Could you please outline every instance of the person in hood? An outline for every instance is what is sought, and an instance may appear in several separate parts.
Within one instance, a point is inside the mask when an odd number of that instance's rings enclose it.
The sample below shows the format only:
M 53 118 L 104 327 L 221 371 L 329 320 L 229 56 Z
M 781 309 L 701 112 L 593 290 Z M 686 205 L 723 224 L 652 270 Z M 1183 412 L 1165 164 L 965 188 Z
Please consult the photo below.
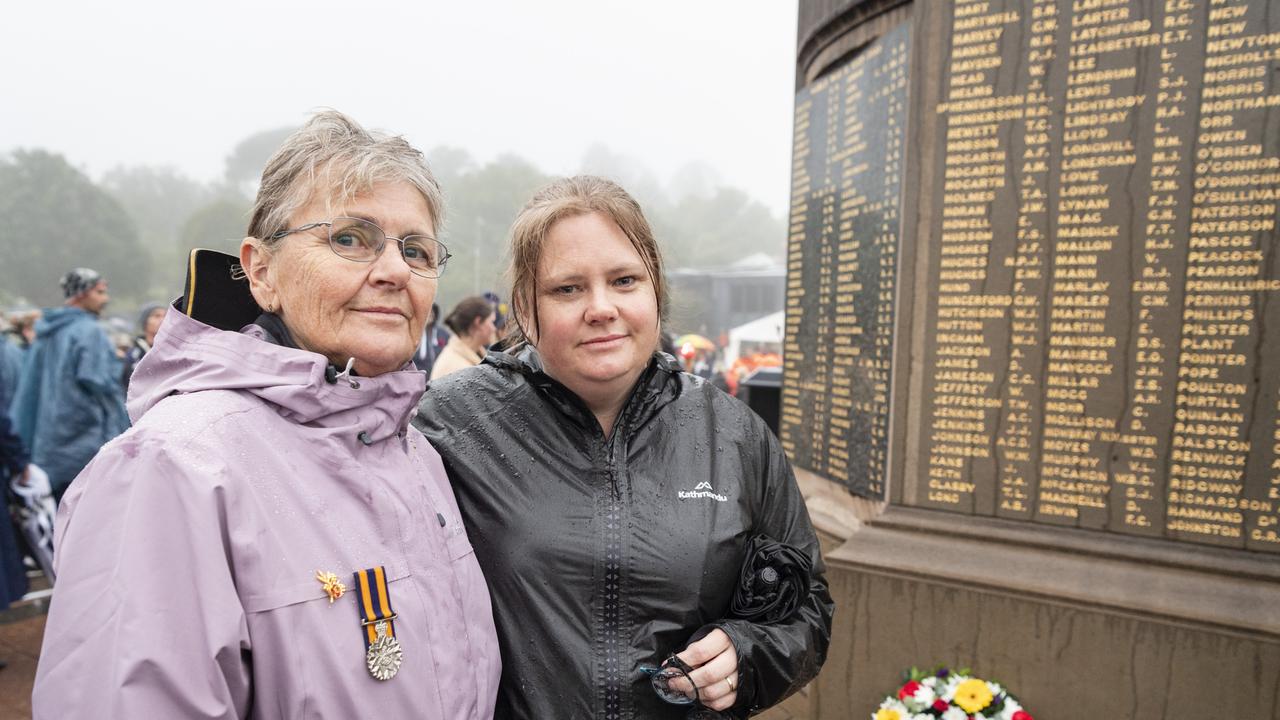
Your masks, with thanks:
M 29 483 L 31 475 L 28 452 L 22 440 L 15 432 L 8 410 L 23 367 L 23 352 L 0 333 L 0 492 L 8 498 L 10 483 L 23 486 Z M 13 524 L 0 519 L 0 609 L 23 597 L 28 588 L 22 550 Z M 5 665 L 0 660 L 0 668 Z
M 17 388 L 25 362 L 25 351 L 9 339 L 6 334 L 0 334 L 0 415 L 8 416 L 12 399 L 16 394 Z
M 431 383 L 414 422 L 442 453 L 493 597 L 503 662 L 497 718 L 685 718 L 689 709 L 658 696 L 652 671 L 683 661 L 703 716 L 740 717 L 783 700 L 815 676 L 826 657 L 832 612 L 819 546 L 794 476 L 775 436 L 747 406 L 680 369 L 674 358 L 656 351 L 668 297 L 659 249 L 639 206 L 623 189 L 608 180 L 586 176 L 557 181 L 538 192 L 519 214 L 511 231 L 512 318 L 519 342 L 505 353 L 488 353 L 482 364 Z M 736 619 L 729 611 L 751 539 L 760 534 L 787 545 L 808 561 L 795 611 L 769 622 Z M 692 697 L 692 687 L 672 685 Z
M 187 295 L 168 315 L 131 381 L 132 429 L 108 445 L 73 484 L 59 513 L 56 531 L 57 596 L 50 608 L 33 696 L 34 718 L 367 718 L 488 719 L 492 714 L 500 668 L 490 598 L 438 455 L 409 421 L 427 379 L 410 364 L 448 254 L 435 237 L 441 221 L 442 194 L 421 153 L 401 138 L 367 131 L 342 114 L 326 110 L 291 135 L 266 166 L 239 260 L 227 257 L 220 276 L 188 280 Z M 201 288 L 229 288 L 230 296 L 201 303 Z M 248 306 L 244 327 L 228 308 Z
M 0 609 L 6 608 L 12 603 L 20 600 L 27 591 L 28 585 L 22 552 L 14 525 L 7 517 L 0 521 Z M 20 438 L 12 431 L 10 418 L 6 412 L 0 412 L 0 493 L 8 498 L 10 482 L 20 486 L 28 483 L 31 473 L 29 458 Z M 0 660 L 0 669 L 5 666 Z
M 149 302 L 145 304 L 139 312 L 139 332 L 132 340 L 124 355 L 124 366 L 121 380 L 127 396 L 129 381 L 135 368 L 142 358 L 150 349 L 166 312 L 166 306 L 162 303 Z
M 120 380 L 121 363 L 110 340 L 97 319 L 110 300 L 107 281 L 91 268 L 77 268 L 67 273 L 60 282 L 66 300 L 63 307 L 46 310 L 36 325 L 36 338 L 28 352 L 11 408 L 15 428 L 31 455 L 31 460 L 47 472 L 55 497 L 60 499 L 70 483 L 103 445 L 129 427 Z
M 459 301 L 444 321 L 452 333 L 446 345 L 436 360 L 429 377 L 433 381 L 459 370 L 479 364 L 488 347 L 497 340 L 496 309 L 484 296 L 471 296 Z

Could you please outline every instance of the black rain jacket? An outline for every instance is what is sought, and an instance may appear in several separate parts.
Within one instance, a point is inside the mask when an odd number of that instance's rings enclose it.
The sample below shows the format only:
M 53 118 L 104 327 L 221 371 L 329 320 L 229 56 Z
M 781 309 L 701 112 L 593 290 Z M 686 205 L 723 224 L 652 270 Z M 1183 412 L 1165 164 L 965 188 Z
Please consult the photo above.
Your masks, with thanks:
M 414 422 L 444 458 L 472 542 L 491 591 L 504 666 L 495 717 L 546 720 L 550 718 L 684 718 L 688 708 L 666 704 L 656 696 L 640 666 L 657 664 L 715 627 L 725 630 L 738 652 L 740 677 L 735 717 L 776 704 L 814 678 L 826 658 L 833 609 L 818 543 L 792 472 L 777 439 L 746 405 L 680 369 L 672 357 L 657 353 L 640 378 L 608 438 L 582 400 L 544 372 L 537 350 L 526 347 L 516 355 L 490 353 L 481 364 L 430 383 Z M 809 598 L 789 621 L 768 626 L 726 618 L 748 540 L 760 532 L 797 547 L 814 561 Z

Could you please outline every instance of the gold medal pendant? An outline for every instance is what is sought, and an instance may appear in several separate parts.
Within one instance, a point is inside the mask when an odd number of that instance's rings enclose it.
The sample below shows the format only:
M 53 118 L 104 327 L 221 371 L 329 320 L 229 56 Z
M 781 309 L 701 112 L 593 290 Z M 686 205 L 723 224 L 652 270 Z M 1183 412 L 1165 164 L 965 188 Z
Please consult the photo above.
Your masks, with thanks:
M 374 626 L 379 638 L 369 645 L 366 655 L 366 665 L 371 676 L 380 681 L 384 681 L 394 678 L 398 672 L 403 660 L 402 649 L 397 639 L 387 634 L 387 623 L 383 621 Z

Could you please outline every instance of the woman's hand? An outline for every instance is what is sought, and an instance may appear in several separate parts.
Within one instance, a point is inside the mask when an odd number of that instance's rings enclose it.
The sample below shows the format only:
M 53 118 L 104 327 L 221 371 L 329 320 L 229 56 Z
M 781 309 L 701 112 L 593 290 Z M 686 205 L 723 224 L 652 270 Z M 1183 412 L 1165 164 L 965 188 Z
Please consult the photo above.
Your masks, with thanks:
M 717 627 L 700 640 L 690 645 L 677 656 L 693 669 L 690 677 L 698 689 L 698 696 L 703 706 L 718 711 L 726 710 L 733 706 L 737 700 L 738 676 L 738 661 L 736 649 L 727 635 Z

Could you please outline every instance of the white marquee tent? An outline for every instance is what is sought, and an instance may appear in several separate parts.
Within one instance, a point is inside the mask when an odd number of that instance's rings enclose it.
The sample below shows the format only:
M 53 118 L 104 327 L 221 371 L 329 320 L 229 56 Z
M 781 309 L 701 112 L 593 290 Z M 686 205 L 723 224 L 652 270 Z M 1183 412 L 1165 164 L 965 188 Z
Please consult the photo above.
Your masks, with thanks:
M 785 316 L 784 311 L 779 311 L 731 329 L 728 334 L 728 343 L 725 349 L 724 362 L 726 367 L 731 366 L 737 360 L 745 345 L 750 350 L 781 353 Z

